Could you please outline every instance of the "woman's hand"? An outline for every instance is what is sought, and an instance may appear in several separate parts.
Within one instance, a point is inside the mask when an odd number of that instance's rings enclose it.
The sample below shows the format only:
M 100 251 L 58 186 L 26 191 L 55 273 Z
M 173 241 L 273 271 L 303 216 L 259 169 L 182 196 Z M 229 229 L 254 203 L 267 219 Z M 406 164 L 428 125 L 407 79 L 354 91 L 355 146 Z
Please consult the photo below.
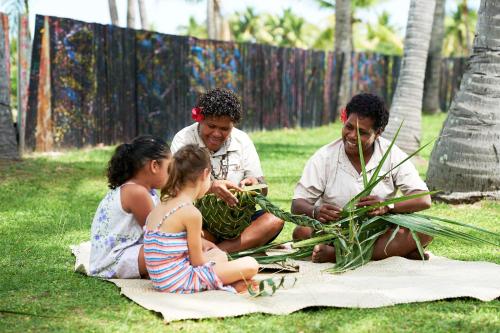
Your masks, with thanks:
M 357 207 L 362 207 L 371 206 L 379 203 L 384 201 L 378 196 L 374 195 L 372 195 L 361 198 L 357 204 Z M 387 206 L 380 206 L 382 207 L 375 208 L 368 212 L 369 217 L 370 216 L 375 216 L 387 214 L 390 210 L 391 209 Z
M 341 215 L 341 209 L 338 207 L 334 205 L 328 204 L 324 204 L 319 206 L 314 206 L 314 218 L 319 221 L 323 223 L 340 219 Z
M 228 189 L 234 189 L 238 191 L 242 191 L 242 189 L 230 181 L 226 180 L 214 180 L 211 187 L 209 191 L 214 194 L 228 204 L 228 206 L 233 207 L 237 205 L 238 200 Z
M 241 187 L 254 185 L 259 184 L 259 182 L 257 178 L 253 177 L 248 177 L 244 179 L 240 182 L 240 185 Z

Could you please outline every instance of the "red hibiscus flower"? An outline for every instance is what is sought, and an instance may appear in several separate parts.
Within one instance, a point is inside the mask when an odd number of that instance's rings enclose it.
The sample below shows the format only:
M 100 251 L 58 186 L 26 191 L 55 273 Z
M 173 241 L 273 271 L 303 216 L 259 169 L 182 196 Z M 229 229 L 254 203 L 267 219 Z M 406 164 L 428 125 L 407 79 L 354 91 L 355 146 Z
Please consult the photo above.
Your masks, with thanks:
M 201 108 L 197 107 L 196 107 L 192 109 L 192 113 L 191 115 L 193 120 L 197 122 L 200 122 L 204 120 L 204 114 L 203 116 Z
M 347 120 L 347 112 L 345 108 L 343 108 L 340 113 L 340 120 L 343 122 L 341 123 L 345 123 Z

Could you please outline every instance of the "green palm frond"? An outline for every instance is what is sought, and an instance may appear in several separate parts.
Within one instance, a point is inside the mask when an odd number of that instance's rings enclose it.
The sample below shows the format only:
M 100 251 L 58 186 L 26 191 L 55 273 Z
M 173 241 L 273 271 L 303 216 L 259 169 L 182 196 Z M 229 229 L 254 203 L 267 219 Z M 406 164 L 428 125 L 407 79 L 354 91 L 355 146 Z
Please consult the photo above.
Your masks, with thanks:
M 234 207 L 229 207 L 224 201 L 212 194 L 206 195 L 195 203 L 196 207 L 201 211 L 203 218 L 203 228 L 219 239 L 233 239 L 239 236 L 251 223 L 251 217 L 256 211 L 256 205 L 260 206 L 262 210 L 270 213 L 283 220 L 297 225 L 310 227 L 316 230 L 321 230 L 325 228 L 320 222 L 305 215 L 296 215 L 286 212 L 271 202 L 264 196 L 257 191 L 232 191 L 238 200 L 238 204 Z

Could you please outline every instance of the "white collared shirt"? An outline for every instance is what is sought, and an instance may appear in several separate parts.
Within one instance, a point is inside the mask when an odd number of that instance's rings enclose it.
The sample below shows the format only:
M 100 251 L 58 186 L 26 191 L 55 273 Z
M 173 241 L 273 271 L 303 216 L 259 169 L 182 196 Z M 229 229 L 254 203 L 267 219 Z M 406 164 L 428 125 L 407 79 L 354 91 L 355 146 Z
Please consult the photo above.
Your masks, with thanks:
M 263 174 L 259 157 L 252 141 L 246 133 L 238 129 L 233 127 L 231 131 L 230 136 L 220 149 L 211 155 L 211 162 L 215 175 L 221 174 L 221 161 L 227 151 L 227 160 L 224 164 L 228 164 L 228 173 L 226 179 L 238 185 L 242 179 L 250 177 L 263 177 Z M 206 147 L 198 132 L 198 123 L 195 123 L 179 131 L 174 137 L 171 144 L 172 153 L 174 153 L 182 147 L 189 144 L 196 144 L 200 147 Z
M 293 199 L 306 199 L 309 203 L 317 205 L 324 203 L 332 204 L 341 208 L 353 197 L 364 189 L 362 174 L 358 173 L 345 152 L 343 140 L 339 139 L 322 147 L 308 160 L 301 177 L 295 189 Z M 399 189 L 404 195 L 417 190 L 428 191 L 426 184 L 420 177 L 411 161 L 407 161 L 392 171 L 372 190 L 371 195 L 376 195 L 384 199 L 393 198 Z M 379 136 L 375 141 L 374 151 L 366 167 L 368 180 L 374 172 L 391 142 Z M 401 149 L 394 145 L 379 174 L 380 177 L 408 156 Z

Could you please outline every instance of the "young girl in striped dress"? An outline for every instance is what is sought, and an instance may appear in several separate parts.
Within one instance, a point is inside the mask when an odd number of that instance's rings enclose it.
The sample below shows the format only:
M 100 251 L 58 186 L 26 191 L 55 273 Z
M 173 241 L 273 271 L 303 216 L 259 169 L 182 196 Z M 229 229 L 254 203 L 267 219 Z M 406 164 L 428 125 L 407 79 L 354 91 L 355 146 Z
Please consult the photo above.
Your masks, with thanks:
M 199 210 L 193 205 L 193 201 L 202 197 L 208 190 L 210 186 L 210 160 L 207 150 L 194 145 L 187 145 L 176 152 L 168 169 L 169 178 L 161 193 L 162 203 L 151 212 L 147 219 L 144 237 L 144 251 L 146 266 L 151 280 L 155 289 L 163 292 L 180 293 L 191 293 L 209 290 L 220 289 L 230 291 L 242 291 L 246 289 L 246 283 L 257 273 L 258 265 L 254 258 L 245 257 L 232 261 L 227 261 L 227 256 L 220 256 L 214 261 L 208 261 L 202 251 L 202 216 Z

